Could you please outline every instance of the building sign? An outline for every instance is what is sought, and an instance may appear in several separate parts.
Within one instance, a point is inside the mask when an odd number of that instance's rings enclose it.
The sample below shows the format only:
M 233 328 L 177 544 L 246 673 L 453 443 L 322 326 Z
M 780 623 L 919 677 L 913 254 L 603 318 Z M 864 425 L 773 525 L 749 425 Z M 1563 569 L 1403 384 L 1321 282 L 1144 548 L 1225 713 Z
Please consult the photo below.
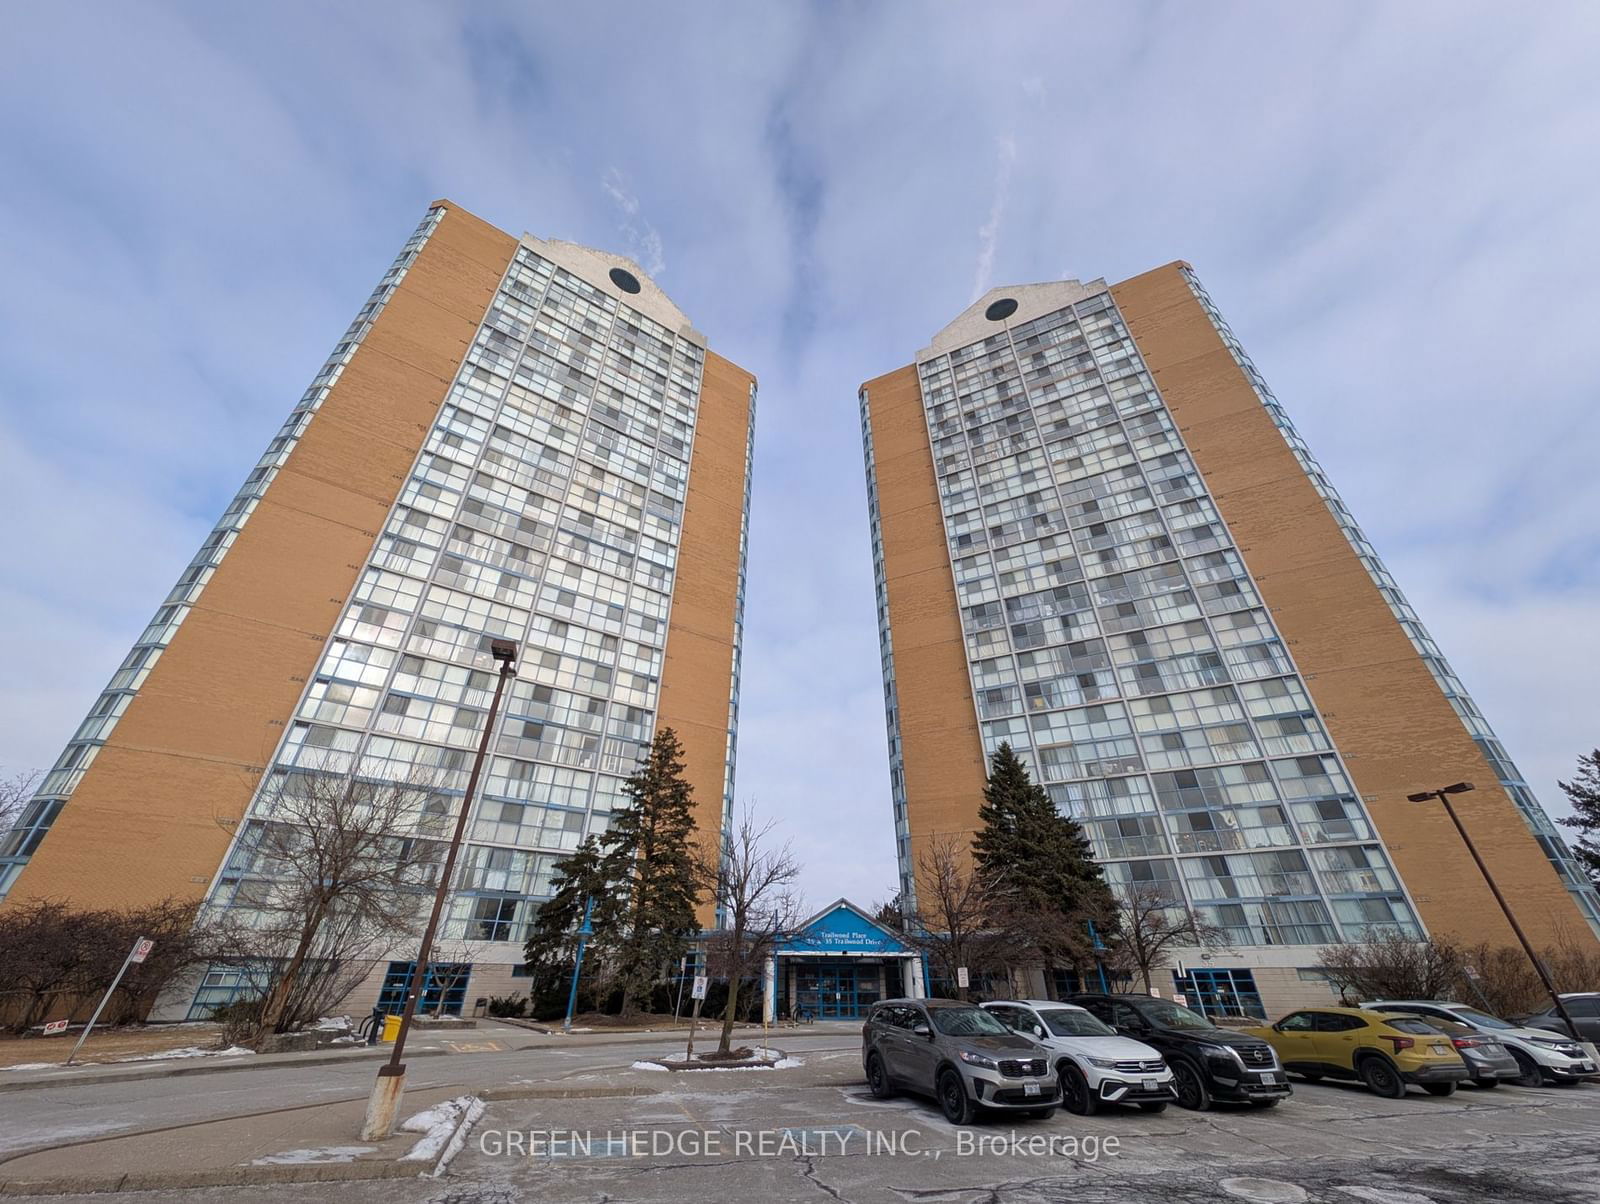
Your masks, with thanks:
M 849 903 L 841 900 L 809 920 L 798 933 L 780 946 L 780 952 L 787 954 L 844 955 L 908 956 L 914 952 L 895 932 L 870 918 Z

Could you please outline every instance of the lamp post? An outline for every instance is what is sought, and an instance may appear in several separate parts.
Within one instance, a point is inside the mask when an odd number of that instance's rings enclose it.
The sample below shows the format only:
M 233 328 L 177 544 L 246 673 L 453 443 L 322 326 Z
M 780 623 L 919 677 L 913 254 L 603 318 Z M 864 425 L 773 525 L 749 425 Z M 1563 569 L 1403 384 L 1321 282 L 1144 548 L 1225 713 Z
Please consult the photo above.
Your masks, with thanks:
M 1574 1039 L 1581 1040 L 1580 1032 L 1565 1008 L 1555 984 L 1514 915 L 1508 902 L 1491 875 L 1487 866 L 1450 801 L 1449 796 L 1474 791 L 1474 786 L 1467 782 L 1459 782 L 1438 789 L 1410 794 L 1406 800 L 1417 803 L 1438 800 L 1453 823 L 1504 914 L 1509 924 L 1547 990 L 1559 1015 L 1571 1032 Z
M 571 981 L 568 1004 L 563 1026 L 563 1032 L 570 1032 L 572 1026 L 578 994 L 579 981 L 588 939 L 593 934 L 592 913 L 594 900 L 592 895 L 586 899 L 582 923 L 579 929 L 574 969 Z
M 406 1000 L 391 1058 L 380 1070 L 369 1101 L 361 1136 L 364 1141 L 384 1140 L 391 1135 L 405 1082 L 404 1047 L 426 981 L 431 950 L 487 751 L 493 733 L 495 720 L 507 681 L 514 676 L 518 647 L 513 640 L 493 639 L 490 647 L 491 657 L 501 665 L 484 728 L 469 777 L 457 822 L 440 875 L 430 915 L 422 936 L 416 963 L 408 978 Z

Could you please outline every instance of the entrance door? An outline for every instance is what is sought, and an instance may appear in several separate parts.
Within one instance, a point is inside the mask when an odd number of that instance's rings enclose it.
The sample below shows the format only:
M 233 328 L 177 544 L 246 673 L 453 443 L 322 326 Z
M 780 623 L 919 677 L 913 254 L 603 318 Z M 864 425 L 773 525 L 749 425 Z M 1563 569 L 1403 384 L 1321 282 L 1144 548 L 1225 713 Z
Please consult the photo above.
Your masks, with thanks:
M 796 967 L 796 1007 L 818 1019 L 859 1019 L 879 996 L 877 966 L 864 967 L 852 962 L 807 962 Z

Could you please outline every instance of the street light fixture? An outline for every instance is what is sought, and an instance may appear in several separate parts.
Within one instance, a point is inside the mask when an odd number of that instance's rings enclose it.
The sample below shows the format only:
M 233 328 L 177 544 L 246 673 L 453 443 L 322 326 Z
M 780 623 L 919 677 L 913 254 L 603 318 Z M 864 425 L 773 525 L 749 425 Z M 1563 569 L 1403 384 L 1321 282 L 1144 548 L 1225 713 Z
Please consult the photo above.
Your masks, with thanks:
M 514 675 L 518 648 L 513 640 L 493 639 L 490 643 L 490 656 L 501 665 L 493 696 L 467 784 L 458 819 L 439 879 L 429 919 L 422 936 L 417 959 L 408 980 L 405 1004 L 391 1057 L 380 1069 L 369 1102 L 361 1136 L 364 1141 L 384 1140 L 391 1135 L 404 1088 L 405 1066 L 402 1060 L 404 1047 L 426 978 L 431 950 L 471 808 L 506 683 Z
M 1406 796 L 1408 801 L 1417 803 L 1438 800 L 1453 823 L 1551 998 L 1557 1012 L 1575 1039 L 1581 1040 L 1581 1034 L 1567 1011 L 1554 982 L 1513 914 L 1509 904 L 1492 877 L 1486 864 L 1467 832 L 1448 796 L 1473 791 L 1475 786 L 1467 782 L 1459 782 L 1436 790 L 1414 793 Z

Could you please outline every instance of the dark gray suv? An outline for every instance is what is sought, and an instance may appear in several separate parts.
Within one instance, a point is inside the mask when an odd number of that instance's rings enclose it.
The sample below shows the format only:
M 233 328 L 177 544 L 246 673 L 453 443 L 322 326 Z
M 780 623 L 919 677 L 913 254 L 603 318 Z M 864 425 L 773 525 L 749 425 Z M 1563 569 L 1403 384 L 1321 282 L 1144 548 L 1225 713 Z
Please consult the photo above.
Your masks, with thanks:
M 903 1089 L 935 1098 L 951 1124 L 971 1124 L 980 1108 L 1015 1111 L 1040 1119 L 1050 1117 L 1059 1100 L 1059 1086 L 1050 1070 L 1047 1052 L 1033 1040 L 1011 1031 L 995 1017 L 975 1005 L 948 1000 L 891 999 L 874 1005 L 863 1028 L 863 1064 L 869 1085 L 876 1098 L 888 1098 Z

